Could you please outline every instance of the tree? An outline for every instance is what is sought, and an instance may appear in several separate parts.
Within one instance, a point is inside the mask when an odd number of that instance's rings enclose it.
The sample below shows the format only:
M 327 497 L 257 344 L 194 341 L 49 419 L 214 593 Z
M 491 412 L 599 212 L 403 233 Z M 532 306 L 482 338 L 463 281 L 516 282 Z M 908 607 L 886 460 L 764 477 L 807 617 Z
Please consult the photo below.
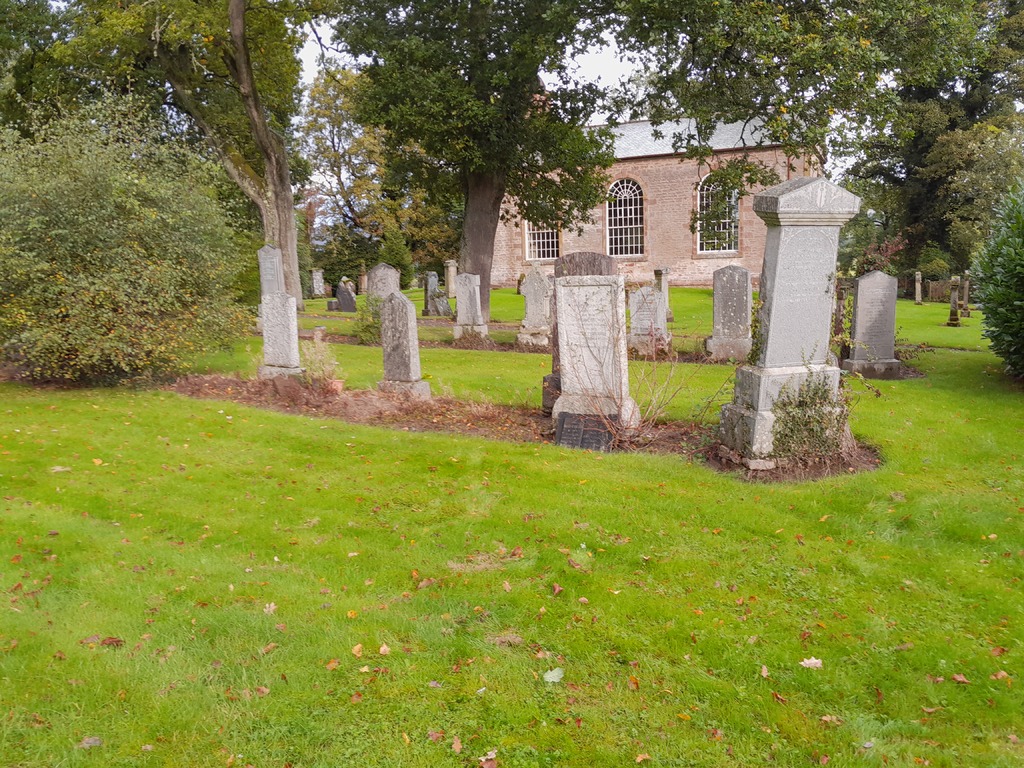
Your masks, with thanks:
M 338 41 L 349 54 L 366 61 L 361 70 L 367 82 L 360 91 L 357 108 L 359 122 L 384 128 L 388 150 L 405 156 L 426 189 L 444 179 L 457 179 L 465 203 L 459 255 L 461 270 L 481 275 L 481 302 L 485 315 L 489 315 L 489 282 L 495 234 L 506 196 L 513 197 L 521 215 L 538 225 L 568 227 L 584 219 L 605 196 L 603 169 L 611 163 L 610 139 L 606 132 L 584 129 L 597 104 L 598 89 L 575 82 L 568 73 L 567 55 L 601 38 L 601 3 L 584 0 L 483 0 L 396 2 L 392 0 L 333 0 L 329 5 Z M 540 79 L 543 71 L 552 81 L 548 86 Z M 423 154 L 409 156 L 410 145 Z
M 107 78 L 136 90 L 143 85 L 160 98 L 164 98 L 202 134 L 231 178 L 260 211 L 265 241 L 279 247 L 283 253 L 286 289 L 302 305 L 293 191 L 287 148 L 292 119 L 297 111 L 300 66 L 296 55 L 303 41 L 297 26 L 305 17 L 293 1 L 230 0 L 208 3 L 174 0 L 154 3 L 143 0 L 81 0 L 69 10 L 70 39 L 55 46 L 55 54 L 85 79 Z
M 167 139 L 167 126 L 140 117 L 138 103 L 105 100 L 63 119 L 34 129 L 32 138 L 22 138 L 10 130 L 0 132 L 0 349 L 32 379 L 100 383 L 180 371 L 194 354 L 234 337 L 243 329 L 241 309 L 227 300 L 237 261 L 234 238 L 209 188 L 215 172 L 188 147 Z
M 894 82 L 897 114 L 890 131 L 877 132 L 863 143 L 863 156 L 852 168 L 849 176 L 874 184 L 870 189 L 885 193 L 885 199 L 870 197 L 868 203 L 886 210 L 890 225 L 889 235 L 904 231 L 910 243 L 903 268 L 909 270 L 921 263 L 925 249 L 939 249 L 958 271 L 966 268 L 986 237 L 999 202 L 1024 165 L 1021 137 L 1024 125 L 1016 106 L 1024 96 L 1024 5 L 1020 0 L 976 0 L 963 6 L 972 14 L 977 36 L 964 66 L 941 68 L 925 78 L 908 81 L 899 78 Z
M 1019 181 L 1017 187 L 1008 195 L 999 211 L 992 235 L 978 259 L 976 273 L 978 284 L 976 296 L 984 305 L 983 333 L 991 342 L 992 350 L 1003 359 L 1012 375 L 1024 377 L 1024 188 Z

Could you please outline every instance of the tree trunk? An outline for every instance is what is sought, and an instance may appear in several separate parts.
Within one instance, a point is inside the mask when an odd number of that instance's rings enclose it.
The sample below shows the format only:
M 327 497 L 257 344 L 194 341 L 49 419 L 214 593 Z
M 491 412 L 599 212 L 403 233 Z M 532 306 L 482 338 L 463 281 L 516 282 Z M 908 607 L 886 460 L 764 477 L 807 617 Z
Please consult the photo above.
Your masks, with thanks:
M 501 207 L 505 191 L 505 175 L 500 173 L 468 173 L 464 180 L 465 214 L 460 245 L 460 271 L 480 275 L 480 300 L 484 321 L 489 322 L 491 271 L 496 231 L 500 219 Z

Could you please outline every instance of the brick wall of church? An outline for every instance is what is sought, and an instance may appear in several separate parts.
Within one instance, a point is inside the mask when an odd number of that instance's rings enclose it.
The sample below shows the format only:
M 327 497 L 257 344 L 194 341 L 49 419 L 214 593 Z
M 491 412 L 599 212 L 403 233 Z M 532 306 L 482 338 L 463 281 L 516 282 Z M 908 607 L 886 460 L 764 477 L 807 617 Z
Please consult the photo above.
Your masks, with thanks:
M 711 286 L 713 272 L 723 266 L 739 264 L 758 276 L 761 270 L 766 232 L 765 224 L 752 212 L 753 195 L 740 198 L 739 251 L 722 253 L 698 253 L 698 235 L 690 230 L 691 214 L 697 204 L 698 165 L 693 161 L 681 161 L 676 155 L 618 160 L 609 171 L 610 184 L 619 179 L 632 179 L 642 187 L 644 198 L 645 253 L 642 258 L 620 257 L 620 272 L 630 280 L 645 282 L 653 280 L 653 269 L 670 269 L 670 283 L 674 285 Z M 512 286 L 530 265 L 535 264 L 545 272 L 553 271 L 552 260 L 526 260 L 525 231 L 520 219 L 498 225 L 491 281 L 493 286 Z M 567 230 L 560 232 L 560 254 L 577 251 L 606 252 L 605 231 L 605 206 L 593 210 L 594 223 L 584 225 L 582 235 Z M 803 160 L 788 160 L 781 150 L 765 149 L 749 153 L 776 169 L 782 180 L 805 175 L 816 175 Z M 719 152 L 715 157 L 724 159 L 737 152 Z

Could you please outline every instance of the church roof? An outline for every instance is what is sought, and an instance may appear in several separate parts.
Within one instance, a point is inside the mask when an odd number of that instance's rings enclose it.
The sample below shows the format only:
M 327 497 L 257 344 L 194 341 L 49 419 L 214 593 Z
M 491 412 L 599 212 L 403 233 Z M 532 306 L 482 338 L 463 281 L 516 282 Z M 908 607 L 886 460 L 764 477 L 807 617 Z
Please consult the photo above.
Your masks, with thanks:
M 640 121 L 623 123 L 613 127 L 615 158 L 622 159 L 679 154 L 672 146 L 674 135 L 679 134 L 686 135 L 695 132 L 695 121 L 689 119 L 660 124 L 657 129 L 661 135 L 660 139 L 653 136 L 654 129 L 650 121 Z M 757 123 L 738 123 L 721 124 L 715 129 L 710 142 L 711 149 L 718 151 L 736 149 L 755 146 L 760 138 Z

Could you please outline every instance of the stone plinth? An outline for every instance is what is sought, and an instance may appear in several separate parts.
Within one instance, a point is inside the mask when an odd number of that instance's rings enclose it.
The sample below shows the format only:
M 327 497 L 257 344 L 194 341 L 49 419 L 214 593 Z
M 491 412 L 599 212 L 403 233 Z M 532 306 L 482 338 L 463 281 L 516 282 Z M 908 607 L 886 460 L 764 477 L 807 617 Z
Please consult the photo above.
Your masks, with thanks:
M 284 375 L 301 375 L 298 339 L 297 306 L 296 299 L 282 291 L 262 295 L 261 310 L 264 364 L 258 369 L 258 378 L 272 378 Z
M 597 415 L 614 419 L 618 429 L 632 429 L 640 423 L 639 409 L 630 395 L 627 363 L 624 279 L 620 276 L 558 277 L 555 282 L 555 296 L 558 318 L 558 342 L 561 352 L 560 364 L 561 392 L 552 409 L 552 416 L 557 425 L 560 414 Z
M 666 322 L 674 322 L 674 316 L 669 299 L 669 276 L 670 270 L 666 267 L 654 270 L 654 286 L 662 293 L 666 311 Z
M 366 291 L 369 295 L 385 298 L 392 293 L 400 291 L 400 275 L 399 270 L 385 263 L 378 263 L 368 273 Z
M 480 299 L 480 276 L 461 272 L 455 279 L 456 293 L 456 324 L 453 328 L 453 338 L 458 339 L 467 334 L 475 334 L 481 336 L 488 336 L 488 328 L 483 318 Z
M 957 327 L 961 326 L 959 311 L 959 300 L 960 276 L 953 276 L 950 281 L 950 311 L 948 320 L 946 326 Z
M 823 385 L 824 395 L 836 401 L 840 371 L 830 364 L 829 342 L 834 299 L 836 262 L 840 226 L 859 211 L 860 199 L 823 178 L 798 178 L 779 185 L 754 196 L 754 210 L 768 225 L 765 255 L 760 287 L 762 304 L 759 314 L 759 331 L 753 342 L 755 365 L 738 368 L 733 401 L 722 407 L 720 433 L 723 444 L 741 456 L 744 463 L 754 468 L 774 467 L 775 402 L 783 388 L 795 393 L 812 378 Z
M 381 336 L 384 365 L 384 379 L 378 383 L 378 390 L 401 394 L 413 399 L 430 399 L 430 384 L 422 380 L 418 344 L 415 306 L 407 297 L 395 291 L 383 300 L 381 308 Z
M 915 304 L 920 305 L 923 303 L 922 298 L 922 273 L 919 271 L 915 271 Z
M 652 357 L 671 351 L 671 338 L 667 330 L 665 295 L 654 286 L 643 286 L 630 292 L 628 301 L 630 313 L 630 328 L 627 340 L 627 347 L 643 357 Z
M 457 262 L 454 260 L 447 260 L 444 262 L 445 272 L 445 278 L 444 282 L 446 291 L 446 296 L 450 299 L 455 298 L 455 280 L 457 273 Z
M 869 378 L 892 379 L 899 377 L 900 363 L 895 357 L 895 322 L 898 282 L 896 278 L 879 271 L 873 271 L 855 279 L 850 357 L 842 362 L 842 369 Z
M 751 350 L 752 277 L 749 271 L 742 267 L 733 265 L 721 268 L 713 273 L 713 332 L 706 342 L 706 349 L 711 361 L 745 361 Z
M 517 337 L 517 342 L 526 346 L 547 347 L 551 341 L 551 303 L 553 290 L 552 285 L 548 278 L 535 267 L 531 267 L 521 285 L 521 293 L 524 297 L 525 307 L 524 319 Z

